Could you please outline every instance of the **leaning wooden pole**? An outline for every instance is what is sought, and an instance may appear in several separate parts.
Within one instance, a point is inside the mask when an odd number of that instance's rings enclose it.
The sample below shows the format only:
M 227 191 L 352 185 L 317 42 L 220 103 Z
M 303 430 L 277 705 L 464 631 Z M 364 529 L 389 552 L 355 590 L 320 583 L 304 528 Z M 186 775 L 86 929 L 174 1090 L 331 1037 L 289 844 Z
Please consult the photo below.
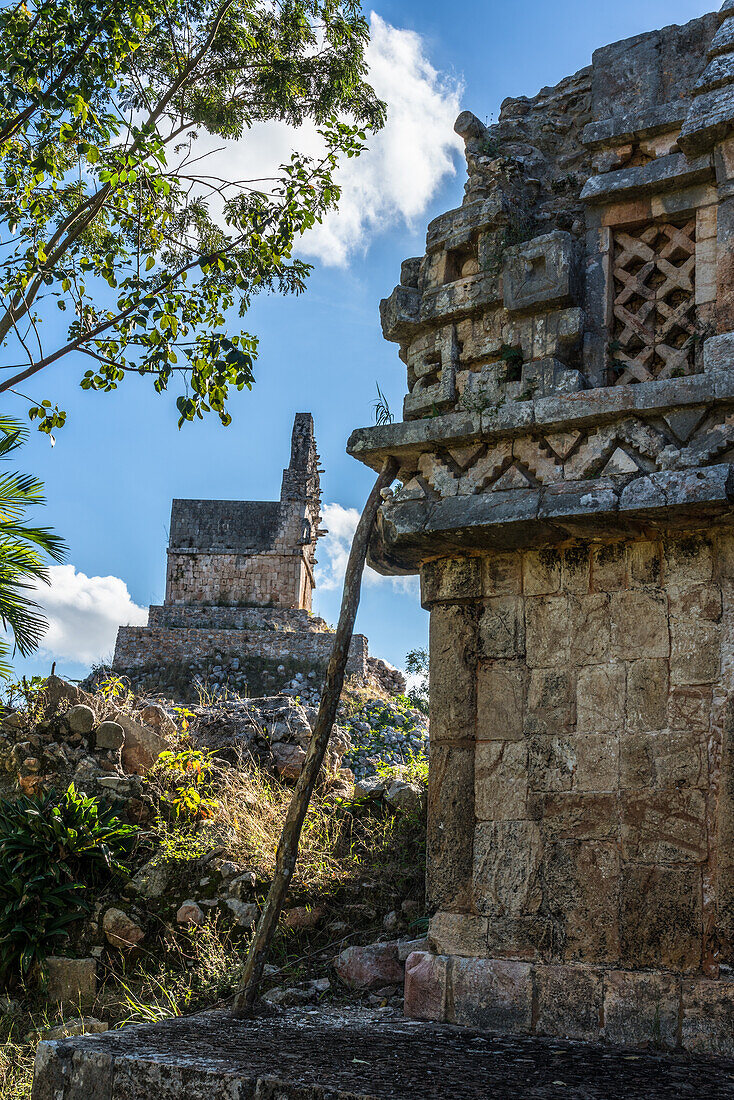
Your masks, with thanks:
M 397 474 L 399 464 L 392 458 L 387 460 L 370 494 L 357 527 L 346 570 L 340 616 L 317 717 L 302 770 L 286 817 L 278 847 L 274 878 L 247 958 L 242 986 L 234 999 L 233 1014 L 242 1018 L 251 1015 L 258 996 L 264 968 L 281 911 L 295 870 L 302 828 L 323 763 L 339 705 L 353 631 L 360 600 L 362 578 L 369 543 L 382 497 L 382 491 L 390 486 Z

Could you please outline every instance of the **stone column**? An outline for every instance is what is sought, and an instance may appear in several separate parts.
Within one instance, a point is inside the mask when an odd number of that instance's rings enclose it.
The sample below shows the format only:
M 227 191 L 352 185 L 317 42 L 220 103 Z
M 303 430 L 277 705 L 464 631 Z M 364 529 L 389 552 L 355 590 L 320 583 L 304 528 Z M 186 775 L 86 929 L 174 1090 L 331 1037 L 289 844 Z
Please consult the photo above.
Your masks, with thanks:
M 727 354 L 726 362 L 731 362 L 731 355 L 734 350 L 734 138 L 730 138 L 716 148 L 715 159 L 719 196 L 717 242 L 717 278 L 716 319 L 718 335 L 727 334 L 727 339 L 715 342 L 720 351 L 726 348 Z
M 478 603 L 482 594 L 481 560 L 476 557 L 444 560 L 425 564 L 422 573 L 423 604 L 431 612 L 430 635 L 430 698 L 431 762 L 429 785 L 429 821 L 427 841 L 427 896 L 430 909 L 465 913 L 470 909 L 474 832 L 474 756 L 477 706 L 476 673 L 478 633 Z

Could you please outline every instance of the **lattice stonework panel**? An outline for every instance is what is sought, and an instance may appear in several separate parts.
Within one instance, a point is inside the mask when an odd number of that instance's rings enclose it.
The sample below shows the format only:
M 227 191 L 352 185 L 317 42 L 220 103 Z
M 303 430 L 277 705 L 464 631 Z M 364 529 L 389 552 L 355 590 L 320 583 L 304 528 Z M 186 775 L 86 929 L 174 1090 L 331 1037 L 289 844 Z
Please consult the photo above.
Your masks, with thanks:
M 613 384 L 621 385 L 692 373 L 695 366 L 696 309 L 695 302 L 696 217 L 681 226 L 659 223 L 635 230 L 615 230 L 614 235 L 613 269 L 614 287 L 613 316 L 611 328 L 610 358 L 615 373 Z

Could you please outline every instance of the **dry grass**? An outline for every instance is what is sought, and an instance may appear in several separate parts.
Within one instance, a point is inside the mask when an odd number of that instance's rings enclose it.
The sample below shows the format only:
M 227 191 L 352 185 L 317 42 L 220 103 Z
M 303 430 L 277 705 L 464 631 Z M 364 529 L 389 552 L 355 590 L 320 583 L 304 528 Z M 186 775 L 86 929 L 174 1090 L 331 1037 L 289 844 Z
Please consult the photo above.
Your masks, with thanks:
M 369 869 L 372 860 L 377 859 L 383 872 L 387 863 L 401 862 L 396 840 L 404 833 L 422 835 L 422 823 L 412 818 L 379 812 L 316 793 L 313 798 L 304 824 L 292 893 L 318 893 Z M 219 837 L 227 835 L 227 847 L 232 857 L 257 871 L 262 878 L 270 878 L 274 870 L 277 847 L 282 828 L 294 790 L 271 779 L 264 772 L 232 771 L 225 773 L 217 790 L 218 807 L 214 819 Z M 422 876 L 421 866 L 415 869 Z
M 9 1039 L 4 1041 L 0 1047 L 0 1099 L 5 1100 L 30 1100 L 34 1060 L 34 1049 L 28 1045 L 20 1045 L 13 1040 Z

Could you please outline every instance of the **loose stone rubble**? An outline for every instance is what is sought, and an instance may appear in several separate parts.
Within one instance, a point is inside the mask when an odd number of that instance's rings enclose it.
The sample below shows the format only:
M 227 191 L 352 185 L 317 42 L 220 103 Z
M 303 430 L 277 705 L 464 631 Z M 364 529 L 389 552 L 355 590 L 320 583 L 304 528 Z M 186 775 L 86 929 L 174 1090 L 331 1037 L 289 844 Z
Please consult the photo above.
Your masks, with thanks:
M 417 1017 L 503 1031 L 521 1031 L 734 1054 L 734 532 L 734 5 L 728 0 L 720 12 L 597 50 L 591 66 L 531 99 L 506 100 L 496 127 L 465 112 L 455 126 L 466 142 L 468 179 L 464 204 L 429 225 L 426 256 L 404 263 L 399 286 L 381 308 L 385 337 L 399 343 L 408 383 L 403 422 L 354 432 L 350 453 L 376 470 L 391 456 L 400 462 L 399 486 L 382 507 L 370 560 L 384 573 L 421 573 L 423 605 L 431 611 L 431 773 L 429 782 L 428 881 L 431 950 L 407 962 L 406 1009 Z

